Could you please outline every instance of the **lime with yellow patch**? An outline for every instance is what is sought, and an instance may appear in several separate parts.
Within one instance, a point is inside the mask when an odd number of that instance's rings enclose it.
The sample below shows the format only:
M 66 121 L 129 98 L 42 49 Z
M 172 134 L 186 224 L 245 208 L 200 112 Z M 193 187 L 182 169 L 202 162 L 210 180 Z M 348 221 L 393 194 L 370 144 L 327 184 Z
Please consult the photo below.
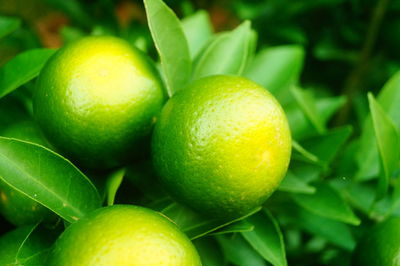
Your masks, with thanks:
M 115 37 L 101 36 L 83 38 L 60 49 L 45 65 L 39 76 L 33 99 L 34 115 L 45 135 L 53 145 L 69 158 L 91 168 L 105 168 L 119 165 L 135 156 L 139 156 L 143 150 L 144 141 L 149 135 L 165 100 L 165 95 L 161 80 L 151 61 L 140 51 L 123 40 Z
M 263 204 L 279 184 L 285 175 L 289 163 L 291 151 L 291 137 L 288 123 L 284 112 L 277 100 L 264 88 L 253 82 L 241 77 L 219 75 L 204 78 L 196 81 L 188 87 L 175 94 L 165 105 L 154 130 L 152 142 L 152 155 L 155 167 L 165 187 L 175 199 L 202 213 L 214 216 L 233 218 L 246 214 Z
M 69 226 L 56 242 L 48 260 L 48 265 L 67 266 L 89 265 L 104 266 L 122 265 L 143 266 L 197 266 L 201 265 L 200 259 L 194 246 L 184 233 L 178 230 L 177 226 L 160 213 L 141 207 L 129 205 L 115 205 L 96 210 L 84 218 Z

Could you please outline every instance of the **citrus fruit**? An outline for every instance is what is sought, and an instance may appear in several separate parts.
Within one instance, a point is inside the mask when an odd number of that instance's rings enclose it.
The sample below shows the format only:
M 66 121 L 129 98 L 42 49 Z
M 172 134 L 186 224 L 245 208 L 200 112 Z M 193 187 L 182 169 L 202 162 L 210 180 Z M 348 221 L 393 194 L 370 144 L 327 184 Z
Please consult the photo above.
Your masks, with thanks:
M 277 187 L 285 175 L 289 163 L 291 151 L 291 135 L 285 114 L 278 102 L 267 90 L 251 81 L 241 77 L 219 75 L 200 79 L 174 95 L 164 107 L 154 130 L 152 142 L 152 156 L 155 168 L 164 186 L 174 198 L 195 210 L 213 216 L 230 217 L 244 215 L 261 205 Z
M 37 223 L 40 221 L 47 221 L 49 222 L 55 220 L 57 216 L 47 208 L 20 192 L 16 190 L 0 179 L 0 212 L 8 221 L 17 226 Z M 48 147 L 49 145 L 33 121 L 25 119 L 14 123 L 1 132 L 1 136 L 20 139 L 21 140 L 27 141 L 43 145 Z
M 353 260 L 352 265 L 379 266 L 400 266 L 400 217 L 393 217 L 381 223 L 377 224 L 367 231 L 358 243 L 353 255 Z
M 71 225 L 64 231 L 56 242 L 50 255 L 48 264 L 60 266 L 66 265 L 70 266 L 79 265 L 94 265 L 98 266 L 105 265 L 109 266 L 116 265 L 153 266 L 190 266 L 201 265 L 198 254 L 190 240 L 169 219 L 154 211 L 141 207 L 129 205 L 115 205 L 98 209 L 82 219 Z
M 83 38 L 62 48 L 49 59 L 39 75 L 33 99 L 34 115 L 45 135 L 53 145 L 69 158 L 89 168 L 104 168 L 116 166 L 130 159 L 134 155 L 139 156 L 143 148 L 144 139 L 148 137 L 165 100 L 165 96 L 160 78 L 149 59 L 140 51 L 123 40 L 115 37 L 101 36 Z

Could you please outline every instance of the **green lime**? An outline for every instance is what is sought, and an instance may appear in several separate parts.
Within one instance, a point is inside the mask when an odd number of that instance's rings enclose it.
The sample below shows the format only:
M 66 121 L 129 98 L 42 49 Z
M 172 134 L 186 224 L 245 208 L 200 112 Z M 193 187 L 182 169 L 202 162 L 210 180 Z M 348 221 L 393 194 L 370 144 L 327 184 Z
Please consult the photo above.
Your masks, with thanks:
M 116 205 L 96 210 L 89 215 L 68 227 L 56 242 L 49 258 L 48 264 L 60 266 L 91 265 L 102 266 L 123 265 L 146 266 L 196 266 L 201 264 L 198 254 L 190 240 L 179 230 L 175 224 L 159 213 L 142 207 L 127 205 Z
M 69 158 L 91 168 L 104 168 L 116 166 L 131 159 L 133 155 L 140 156 L 143 150 L 144 140 L 148 138 L 165 100 L 165 96 L 160 78 L 151 62 L 143 53 L 123 40 L 114 37 L 99 36 L 83 38 L 60 49 L 45 65 L 39 76 L 34 94 L 33 103 L 35 117 L 44 133 L 51 143 Z
M 377 224 L 367 231 L 358 243 L 353 255 L 352 265 L 379 266 L 400 266 L 400 217 L 394 217 L 396 218 L 391 218 L 381 223 Z
M 152 155 L 155 167 L 165 188 L 179 201 L 198 211 L 208 215 L 232 218 L 246 214 L 261 205 L 277 187 L 285 175 L 289 163 L 291 151 L 291 135 L 285 114 L 278 102 L 267 90 L 251 81 L 241 77 L 219 75 L 203 78 L 175 94 L 165 105 L 154 130 L 152 144 Z

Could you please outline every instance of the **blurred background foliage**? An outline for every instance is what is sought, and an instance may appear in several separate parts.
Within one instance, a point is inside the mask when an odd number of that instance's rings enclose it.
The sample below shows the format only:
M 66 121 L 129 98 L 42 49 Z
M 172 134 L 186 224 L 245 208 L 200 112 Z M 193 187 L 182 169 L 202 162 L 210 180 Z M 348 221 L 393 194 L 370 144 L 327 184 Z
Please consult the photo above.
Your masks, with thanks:
M 383 176 L 370 115 L 375 100 L 368 101 L 367 92 L 378 94 L 383 86 L 400 68 L 400 0 L 257 0 L 165 1 L 180 18 L 185 18 L 202 9 L 207 11 L 214 32 L 234 29 L 245 20 L 251 20 L 252 27 L 257 34 L 257 56 L 244 75 L 257 80 L 267 75 L 256 70 L 259 65 L 273 71 L 271 63 L 263 65 L 263 60 L 274 63 L 282 59 L 293 59 L 293 63 L 284 61 L 282 77 L 293 76 L 295 80 L 301 70 L 300 80 L 291 82 L 283 81 L 275 86 L 289 85 L 285 89 L 279 88 L 287 94 L 276 95 L 284 107 L 289 119 L 294 137 L 292 162 L 287 176 L 277 192 L 266 202 L 267 212 L 261 212 L 228 229 L 243 233 L 227 235 L 217 231 L 215 236 L 207 236 L 194 241 L 204 260 L 209 260 L 208 265 L 219 265 L 222 252 L 229 263 L 237 265 L 267 265 L 261 255 L 270 258 L 268 254 L 257 253 L 248 243 L 259 243 L 257 237 L 268 239 L 270 232 L 281 237 L 271 241 L 282 245 L 282 234 L 289 265 L 347 265 L 357 240 L 368 226 L 393 214 L 400 215 L 400 200 L 398 170 L 385 181 L 389 189 L 376 188 Z M 18 28 L 12 34 L 0 39 L 0 66 L 22 51 L 40 47 L 56 48 L 87 34 L 97 35 L 108 34 L 119 36 L 128 40 L 157 60 L 157 55 L 147 24 L 142 1 L 82 0 L 0 0 L 0 14 L 13 17 L 11 21 L 1 17 L 0 24 L 8 23 Z M 144 179 L 137 178 L 145 171 L 136 171 L 132 166 L 121 186 L 118 202 L 126 202 L 146 205 L 143 195 L 151 195 L 144 190 L 155 185 L 142 183 Z M 400 75 L 395 75 L 378 97 L 378 101 L 399 129 L 400 117 L 395 104 L 399 94 Z M 16 91 L 11 96 L 19 98 L 33 87 L 31 82 L 24 85 L 28 90 Z M 387 117 L 377 107 L 374 111 L 378 118 Z M 181 209 L 172 207 L 168 210 L 172 216 Z M 273 85 L 267 77 L 260 84 L 270 84 L 273 91 Z M 12 227 L 4 222 L 2 233 Z M 257 226 L 263 221 L 270 221 L 269 225 Z M 127 195 L 133 192 L 138 196 L 134 199 Z M 252 232 L 246 223 L 253 224 Z
M 306 49 L 304 69 L 301 76 L 301 83 L 305 88 L 310 88 L 323 95 L 330 94 L 336 95 L 345 94 L 349 96 L 349 104 L 337 116 L 333 122 L 339 125 L 354 120 L 363 121 L 366 113 L 360 102 L 366 102 L 364 95 L 366 91 L 377 91 L 389 77 L 393 75 L 400 66 L 400 53 L 398 48 L 400 44 L 400 1 L 385 0 L 254 0 L 176 1 L 165 1 L 181 18 L 189 15 L 200 9 L 208 10 L 213 28 L 216 32 L 232 29 L 245 19 L 252 20 L 252 26 L 258 34 L 258 49 L 268 46 L 287 44 L 300 44 Z M 10 36 L 2 40 L 0 46 L 0 65 L 20 51 L 38 46 L 59 47 L 64 43 L 86 34 L 101 34 L 108 33 L 120 36 L 133 41 L 144 50 L 153 49 L 146 23 L 145 13 L 142 1 L 114 0 L 71 0 L 67 1 L 57 0 L 0 0 L 0 12 L 5 15 L 18 16 L 27 27 L 22 27 Z M 152 55 L 156 55 L 155 51 L 149 51 Z
M 301 76 L 301 83 L 306 88 L 311 89 L 322 95 L 335 95 L 344 94 L 348 95 L 348 103 L 332 122 L 339 125 L 355 120 L 361 121 L 365 118 L 366 112 L 363 107 L 366 103 L 365 92 L 378 90 L 389 77 L 393 75 L 400 66 L 400 53 L 398 48 L 400 44 L 400 2 L 386 0 L 259 0 L 173 1 L 165 1 L 181 18 L 189 15 L 200 9 L 208 10 L 213 28 L 216 32 L 233 29 L 242 21 L 247 19 L 252 21 L 252 26 L 258 34 L 258 49 L 268 46 L 287 44 L 300 44 L 306 49 L 304 69 Z M 20 17 L 27 27 L 23 27 L 0 42 L 0 64 L 3 64 L 21 50 L 42 46 L 49 47 L 59 47 L 64 43 L 86 34 L 111 34 L 120 36 L 132 41 L 138 46 L 156 56 L 147 27 L 144 9 L 142 1 L 114 0 L 68 0 L 0 0 L 0 14 Z M 355 124 L 355 131 L 359 130 L 359 124 Z

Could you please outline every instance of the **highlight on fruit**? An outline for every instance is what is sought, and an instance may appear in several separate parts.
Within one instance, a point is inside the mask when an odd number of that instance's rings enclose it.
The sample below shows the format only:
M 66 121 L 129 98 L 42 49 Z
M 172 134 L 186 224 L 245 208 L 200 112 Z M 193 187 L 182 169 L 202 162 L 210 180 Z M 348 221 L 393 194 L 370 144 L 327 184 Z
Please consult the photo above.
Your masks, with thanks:
M 180 202 L 208 216 L 226 218 L 236 218 L 247 214 L 262 205 L 278 186 L 285 175 L 289 163 L 291 151 L 291 139 L 289 126 L 285 114 L 277 100 L 263 87 L 245 78 L 225 75 L 218 75 L 200 79 L 175 94 L 165 105 L 153 133 L 152 154 L 154 165 L 166 190 Z
M 278 266 L 349 265 L 400 266 L 400 72 L 399 3 L 387 0 L 365 1 L 256 0 L 252 1 L 146 0 L 141 1 L 73 0 L 0 0 L 0 265 L 71 266 L 101 265 L 168 266 Z

